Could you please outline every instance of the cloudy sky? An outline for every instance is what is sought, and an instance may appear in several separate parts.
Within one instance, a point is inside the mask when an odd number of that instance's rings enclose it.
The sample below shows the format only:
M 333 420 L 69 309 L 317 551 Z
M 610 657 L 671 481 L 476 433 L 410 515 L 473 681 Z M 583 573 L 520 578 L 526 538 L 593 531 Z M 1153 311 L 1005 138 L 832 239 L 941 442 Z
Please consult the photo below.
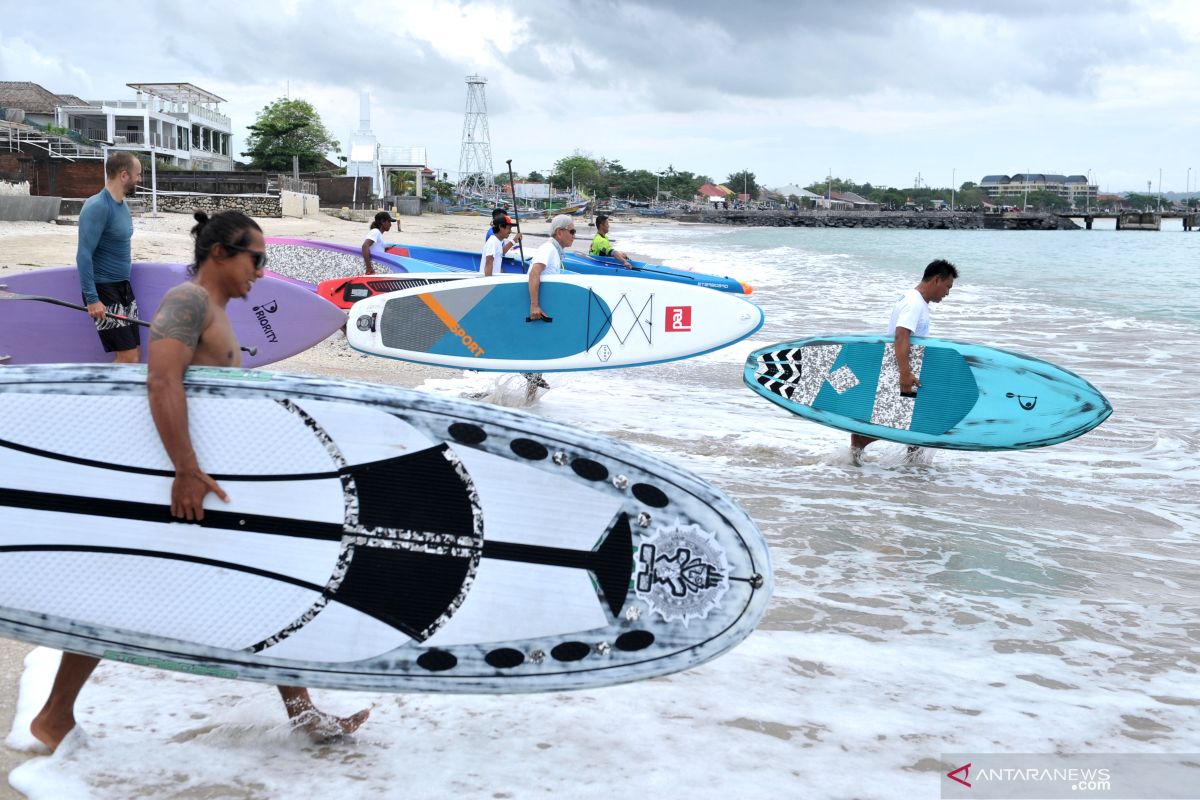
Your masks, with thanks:
M 233 119 L 236 153 L 244 147 L 246 127 L 263 106 L 286 94 L 313 102 L 326 125 L 343 143 L 358 125 L 360 92 L 370 92 L 372 127 L 382 144 L 426 146 L 432 168 L 458 171 L 468 73 L 485 75 L 494 169 L 510 157 L 517 173 L 542 170 L 577 150 L 655 172 L 671 166 L 724 179 L 729 173 L 750 168 L 764 185 L 809 184 L 828 174 L 891 186 L 947 186 L 993 173 L 1038 172 L 1092 174 L 1102 191 L 1145 190 L 1147 180 L 1169 192 L 1200 184 L 1200 2 L 1189 0 L 1091 0 L 1085 5 L 1032 0 L 804 0 L 519 0 L 515 2 L 402 0 L 344 3 L 337 0 L 126 2 L 117 7 L 65 0 L 49 3 L 6 1 L 0 36 L 0 80 L 27 80 L 88 99 L 132 99 L 131 82 L 190 82 L 229 100 L 220 108 Z

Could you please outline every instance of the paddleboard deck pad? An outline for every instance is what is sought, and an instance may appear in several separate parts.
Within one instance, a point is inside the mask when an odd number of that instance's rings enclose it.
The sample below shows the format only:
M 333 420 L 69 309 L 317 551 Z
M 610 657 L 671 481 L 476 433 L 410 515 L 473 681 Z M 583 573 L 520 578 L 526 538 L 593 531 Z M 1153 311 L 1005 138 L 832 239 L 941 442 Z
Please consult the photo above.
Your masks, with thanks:
M 349 309 L 355 302 L 373 296 L 417 287 L 433 285 L 449 280 L 459 280 L 471 275 L 467 273 L 426 273 L 422 274 L 410 273 L 411 274 L 362 275 L 323 281 L 315 288 L 317 294 L 326 299 L 341 309 Z
M 243 367 L 257 367 L 293 356 L 324 340 L 346 323 L 346 314 L 302 286 L 266 276 L 256 281 L 246 299 L 231 299 L 225 307 L 240 345 L 257 348 L 257 355 L 242 354 Z M 5 301 L 0 314 L 0 353 L 12 355 L 11 364 L 66 363 L 109 363 L 114 355 L 103 350 L 91 318 L 84 312 L 36 301 Z M 185 264 L 136 263 L 132 265 L 131 280 L 141 319 L 150 322 L 167 291 L 190 279 Z M 2 277 L 1 282 L 13 293 L 47 296 L 82 304 L 77 270 L 73 267 L 58 267 Z M 148 355 L 149 330 L 141 328 L 141 355 L 144 362 Z
M 722 348 L 753 334 L 763 323 L 762 309 L 739 296 L 682 284 L 623 278 L 555 274 L 541 278 L 539 305 L 554 322 L 528 321 L 529 304 L 528 281 L 522 276 L 493 276 L 411 289 L 361 300 L 352 307 L 346 333 L 351 347 L 376 355 L 453 368 L 504 371 L 563 371 L 637 366 L 688 358 Z
M 191 436 L 202 466 L 230 496 L 228 505 L 209 494 L 203 523 L 185 523 L 168 517 L 173 473 L 147 409 L 144 366 L 9 366 L 0 371 L 0 636 L 137 664 L 236 679 L 340 689 L 490 693 L 573 689 L 625 682 L 690 668 L 733 647 L 753 630 L 767 608 L 772 582 L 767 547 L 751 519 L 726 496 L 694 476 L 617 441 L 518 412 L 382 386 L 231 369 L 193 368 L 185 376 Z
M 1113 412 L 1110 403 L 1096 388 L 1082 378 L 1053 364 L 1020 354 L 979 345 L 932 338 L 912 337 L 909 364 L 921 384 L 914 396 L 901 396 L 892 336 L 829 336 L 773 345 L 751 353 L 744 368 L 744 382 L 757 393 L 803 418 L 851 432 L 912 445 L 970 450 L 1007 450 L 1049 446 L 1080 436 L 1103 422 Z
M 265 237 L 270 269 L 281 274 L 314 286 L 326 280 L 348 277 L 365 274 L 365 267 L 361 247 L 285 237 Z M 445 272 L 445 267 L 399 256 L 387 254 L 372 254 L 372 264 L 377 273 Z

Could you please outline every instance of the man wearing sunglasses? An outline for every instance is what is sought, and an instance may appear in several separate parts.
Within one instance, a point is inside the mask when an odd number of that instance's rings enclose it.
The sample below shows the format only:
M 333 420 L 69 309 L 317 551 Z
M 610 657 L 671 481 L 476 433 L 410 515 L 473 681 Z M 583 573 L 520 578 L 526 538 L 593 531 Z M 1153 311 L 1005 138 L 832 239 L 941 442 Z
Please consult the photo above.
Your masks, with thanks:
M 552 321 L 551 316 L 545 313 L 540 306 L 541 275 L 557 274 L 562 272 L 562 256 L 564 249 L 574 242 L 576 232 L 573 218 L 569 215 L 561 214 L 554 217 L 551 223 L 550 239 L 535 250 L 528 274 L 530 304 L 529 321 Z M 527 392 L 528 399 L 532 400 L 537 388 L 550 388 L 541 373 L 526 373 L 525 377 L 529 384 Z
M 228 504 L 228 494 L 203 468 L 192 445 L 183 377 L 188 366 L 240 367 L 240 347 L 225 309 L 229 299 L 245 297 L 266 266 L 266 244 L 259 225 L 240 211 L 224 211 L 210 219 L 204 212 L 196 212 L 194 263 L 189 269 L 193 279 L 170 289 L 164 297 L 152 322 L 148 351 L 147 386 L 150 411 L 165 450 L 175 469 L 169 499 L 171 516 L 181 522 L 201 522 L 204 518 L 203 500 L 210 492 Z M 96 657 L 64 652 L 46 704 L 31 722 L 30 732 L 53 752 L 76 725 L 73 712 L 77 697 L 100 660 Z M 278 686 L 291 724 L 318 743 L 354 732 L 369 716 L 368 708 L 344 719 L 318 710 L 304 687 Z
M 542 275 L 558 274 L 562 272 L 562 256 L 565 248 L 570 246 L 574 241 L 576 233 L 573 218 L 569 215 L 561 214 L 554 217 L 551 223 L 550 239 L 536 249 L 532 257 L 532 263 L 528 273 L 530 304 L 530 320 L 550 320 L 549 315 L 545 314 L 539 304 L 541 280 Z

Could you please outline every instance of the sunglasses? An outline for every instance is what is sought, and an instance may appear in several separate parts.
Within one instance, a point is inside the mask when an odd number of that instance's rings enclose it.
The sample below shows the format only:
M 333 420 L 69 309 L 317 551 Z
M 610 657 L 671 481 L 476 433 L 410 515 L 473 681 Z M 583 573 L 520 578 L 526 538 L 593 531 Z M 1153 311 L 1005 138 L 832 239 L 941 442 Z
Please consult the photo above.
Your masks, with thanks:
M 564 230 L 571 234 L 572 235 L 576 235 L 576 229 L 572 228 L 570 229 L 561 229 L 559 230 Z
M 222 244 L 226 249 L 250 254 L 253 260 L 255 269 L 260 270 L 265 269 L 268 259 L 266 251 L 258 251 L 237 245 L 227 244 Z

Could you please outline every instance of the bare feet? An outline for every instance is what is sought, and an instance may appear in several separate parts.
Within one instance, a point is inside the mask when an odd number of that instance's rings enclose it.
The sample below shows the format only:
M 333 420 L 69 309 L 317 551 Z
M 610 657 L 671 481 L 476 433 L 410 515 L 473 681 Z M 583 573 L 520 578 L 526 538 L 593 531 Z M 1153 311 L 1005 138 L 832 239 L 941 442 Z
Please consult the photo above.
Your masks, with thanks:
M 370 714 L 370 709 L 364 709 L 349 717 L 341 718 L 318 710 L 312 709 L 303 712 L 299 715 L 291 719 L 293 727 L 304 731 L 315 744 L 323 744 L 353 733 L 366 721 Z
M 63 652 L 52 688 L 45 704 L 31 722 L 30 727 L 31 734 L 53 752 L 76 725 L 73 710 L 75 702 L 82 688 L 99 662 L 98 658 L 67 652 Z
M 65 719 L 49 717 L 44 709 L 30 722 L 30 733 L 52 753 L 56 750 L 66 736 L 76 725 L 73 716 L 69 716 Z
M 851 437 L 849 454 L 851 463 L 855 466 L 861 466 L 865 447 L 878 439 L 859 434 L 852 433 Z
M 371 709 L 364 709 L 348 717 L 342 718 L 321 711 L 312 703 L 307 688 L 278 686 L 278 690 L 283 698 L 286 710 L 293 727 L 304 731 L 314 743 L 324 743 L 354 733 L 369 717 Z

